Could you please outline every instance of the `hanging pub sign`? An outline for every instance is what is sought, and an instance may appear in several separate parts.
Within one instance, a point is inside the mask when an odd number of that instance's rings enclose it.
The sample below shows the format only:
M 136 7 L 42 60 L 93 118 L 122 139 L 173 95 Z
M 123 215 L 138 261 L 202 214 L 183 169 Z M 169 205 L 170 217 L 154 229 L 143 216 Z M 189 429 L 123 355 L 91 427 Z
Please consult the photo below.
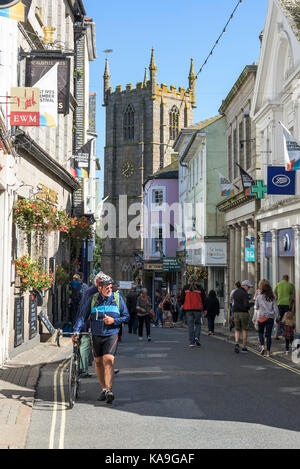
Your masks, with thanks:
M 90 164 L 92 145 L 92 139 L 82 147 L 76 153 L 72 158 L 71 163 L 71 168 L 72 174 L 75 178 L 84 179 L 89 178 L 90 168 Z
M 277 166 L 272 167 L 268 167 L 268 194 L 273 195 L 295 195 L 295 172 L 289 172 L 285 170 L 285 167 Z
M 10 91 L 11 95 L 10 116 L 10 120 L 11 126 L 36 126 L 36 127 L 40 125 L 40 88 L 35 88 L 12 87 Z
M 35 58 L 26 58 L 26 86 L 33 86 L 47 74 L 56 64 L 58 65 L 57 76 L 57 89 L 58 95 L 57 100 L 58 114 L 69 115 L 70 95 L 70 59 L 65 57 L 57 58 L 36 57 L 39 53 L 35 51 Z
M 18 21 L 23 22 L 25 21 L 25 12 L 26 6 L 23 2 L 18 0 L 10 1 L 4 0 L 0 0 L 0 16 Z

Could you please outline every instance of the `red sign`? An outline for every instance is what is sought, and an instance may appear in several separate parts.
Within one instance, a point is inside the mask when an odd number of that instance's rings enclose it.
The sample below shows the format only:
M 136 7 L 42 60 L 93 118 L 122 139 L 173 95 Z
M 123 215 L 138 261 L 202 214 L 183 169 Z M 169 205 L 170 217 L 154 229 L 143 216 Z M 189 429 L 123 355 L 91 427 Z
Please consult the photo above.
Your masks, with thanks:
M 11 88 L 11 99 L 12 99 L 10 116 L 11 126 L 40 126 L 40 88 L 20 88 Z

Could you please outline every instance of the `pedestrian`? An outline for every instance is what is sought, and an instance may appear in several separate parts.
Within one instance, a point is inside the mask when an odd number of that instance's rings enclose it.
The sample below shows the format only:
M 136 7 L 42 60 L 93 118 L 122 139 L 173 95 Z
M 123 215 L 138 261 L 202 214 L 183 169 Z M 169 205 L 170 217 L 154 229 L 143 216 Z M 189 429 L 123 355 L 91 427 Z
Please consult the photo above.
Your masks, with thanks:
M 139 340 L 142 341 L 143 339 L 143 328 L 145 322 L 147 339 L 149 343 L 151 341 L 150 326 L 150 313 L 152 309 L 151 301 L 147 294 L 147 289 L 143 288 L 140 295 L 137 300 L 137 312 L 139 324 L 138 326 L 139 336 Z
M 285 347 L 286 351 L 285 352 L 287 356 L 289 353 L 290 347 L 293 343 L 295 339 L 295 330 L 296 326 L 295 317 L 292 311 L 287 311 L 282 319 L 283 335 L 285 339 Z
M 260 291 L 257 295 L 255 300 L 256 316 L 258 327 L 259 338 L 261 347 L 261 355 L 264 355 L 265 351 L 265 336 L 267 340 L 267 356 L 270 357 L 271 352 L 272 338 L 272 334 L 274 322 L 279 316 L 279 312 L 275 297 L 269 282 L 262 281 L 259 286 Z
M 183 309 L 185 310 L 187 317 L 189 336 L 189 345 L 192 349 L 196 344 L 199 348 L 201 345 L 200 341 L 201 329 L 201 325 L 202 315 L 204 311 L 206 314 L 206 298 L 203 289 L 196 285 L 193 281 L 189 286 L 184 288 L 182 295 L 181 301 L 183 304 Z
M 209 293 L 207 300 L 207 315 L 206 315 L 208 323 L 209 335 L 214 335 L 215 320 L 216 316 L 219 316 L 220 312 L 220 304 L 215 291 L 211 290 Z
M 230 296 L 230 332 L 234 329 L 234 319 L 233 304 L 234 306 L 233 296 L 234 292 L 239 288 L 241 288 L 241 284 L 240 281 L 237 281 L 235 284 L 234 289 L 231 291 Z
M 115 397 L 112 390 L 115 370 L 114 369 L 115 356 L 117 351 L 119 329 L 121 324 L 129 320 L 129 314 L 125 303 L 121 295 L 119 297 L 115 297 L 112 291 L 112 279 L 107 275 L 101 272 L 96 277 L 95 282 L 97 286 L 98 292 L 87 300 L 83 309 L 79 315 L 74 328 L 74 332 L 73 341 L 78 340 L 78 336 L 82 330 L 88 317 L 90 316 L 93 348 L 96 369 L 96 373 L 102 389 L 98 400 L 111 404 Z
M 176 297 L 174 291 L 171 295 L 172 308 L 173 322 L 174 324 L 178 322 L 178 317 L 179 313 L 178 313 Z
M 136 285 L 132 285 L 132 287 L 129 293 L 126 298 L 126 300 L 128 311 L 130 315 L 130 319 L 128 325 L 128 333 L 131 334 L 137 334 L 138 324 L 137 311 L 136 306 L 137 308 L 137 300 L 139 295 L 137 292 L 137 287 Z
M 154 305 L 155 319 L 153 327 L 162 327 L 163 325 L 163 314 L 161 306 L 162 300 L 162 296 L 161 292 L 157 289 L 156 288 L 154 299 Z
M 163 321 L 163 326 L 164 328 L 167 320 L 169 321 L 169 325 L 172 329 L 174 327 L 173 318 L 173 305 L 170 294 L 167 294 L 163 301 L 162 301 Z
M 282 281 L 277 284 L 274 290 L 277 303 L 279 310 L 280 317 L 276 323 L 275 336 L 275 340 L 279 340 L 279 334 L 280 324 L 286 312 L 290 311 L 295 295 L 295 288 L 293 284 L 289 282 L 289 276 L 284 274 Z
M 79 310 L 80 303 L 82 298 L 82 283 L 81 278 L 79 274 L 75 274 L 73 277 L 72 281 L 70 283 L 70 297 L 69 301 L 71 312 L 71 318 L 72 326 L 74 326 Z
M 242 332 L 242 353 L 248 353 L 247 346 L 247 341 L 248 333 L 250 322 L 249 311 L 252 305 L 249 300 L 249 295 L 248 293 L 251 288 L 253 288 L 253 284 L 247 280 L 242 282 L 241 287 L 237 288 L 232 295 L 233 299 L 234 327 L 235 325 L 235 352 L 238 353 L 240 352 L 239 339 L 240 341 L 240 335 Z

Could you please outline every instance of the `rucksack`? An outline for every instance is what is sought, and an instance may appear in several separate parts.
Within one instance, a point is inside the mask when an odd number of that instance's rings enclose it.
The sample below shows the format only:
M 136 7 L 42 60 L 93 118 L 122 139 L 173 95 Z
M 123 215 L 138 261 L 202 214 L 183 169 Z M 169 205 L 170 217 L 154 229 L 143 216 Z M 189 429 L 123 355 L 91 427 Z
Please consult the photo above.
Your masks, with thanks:
M 82 294 L 82 284 L 80 283 L 76 286 L 77 287 L 71 286 L 71 295 L 72 299 L 74 299 L 81 300 Z
M 117 305 L 118 309 L 120 310 L 120 293 L 118 292 L 114 292 L 113 295 Z M 100 293 L 96 293 L 93 297 L 92 300 L 91 305 L 91 309 L 92 311 L 97 301 L 99 294 Z

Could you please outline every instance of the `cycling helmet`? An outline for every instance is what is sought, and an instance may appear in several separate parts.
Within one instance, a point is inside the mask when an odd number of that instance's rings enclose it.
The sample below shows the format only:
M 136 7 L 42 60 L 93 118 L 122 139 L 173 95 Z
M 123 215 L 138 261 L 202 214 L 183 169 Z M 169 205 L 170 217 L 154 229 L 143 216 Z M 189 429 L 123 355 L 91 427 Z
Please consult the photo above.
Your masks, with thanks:
M 113 281 L 111 277 L 102 272 L 100 272 L 96 275 L 95 280 L 95 286 L 97 287 L 105 285 L 108 285 L 113 283 Z

